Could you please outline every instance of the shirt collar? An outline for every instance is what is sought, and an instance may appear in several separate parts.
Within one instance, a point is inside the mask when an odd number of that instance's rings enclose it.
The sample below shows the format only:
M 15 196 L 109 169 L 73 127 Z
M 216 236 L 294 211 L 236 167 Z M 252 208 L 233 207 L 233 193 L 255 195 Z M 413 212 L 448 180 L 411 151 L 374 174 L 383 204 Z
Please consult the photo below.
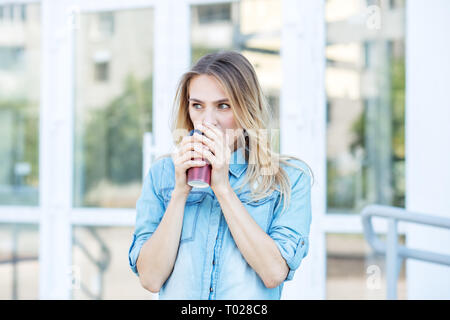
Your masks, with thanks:
M 236 178 L 240 177 L 247 167 L 247 162 L 245 159 L 244 152 L 242 147 L 241 147 L 232 152 L 230 159 L 229 170 Z

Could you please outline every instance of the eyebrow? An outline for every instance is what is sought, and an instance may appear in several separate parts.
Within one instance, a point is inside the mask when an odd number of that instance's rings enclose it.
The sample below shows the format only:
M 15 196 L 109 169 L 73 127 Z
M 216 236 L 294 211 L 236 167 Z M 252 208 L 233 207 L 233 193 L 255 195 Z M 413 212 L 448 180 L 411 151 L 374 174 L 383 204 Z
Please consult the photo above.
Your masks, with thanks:
M 225 98 L 223 99 L 222 99 L 212 102 L 214 103 L 229 102 L 229 99 Z M 204 102 L 198 99 L 194 98 L 189 98 L 188 101 L 191 101 L 200 103 L 204 103 Z

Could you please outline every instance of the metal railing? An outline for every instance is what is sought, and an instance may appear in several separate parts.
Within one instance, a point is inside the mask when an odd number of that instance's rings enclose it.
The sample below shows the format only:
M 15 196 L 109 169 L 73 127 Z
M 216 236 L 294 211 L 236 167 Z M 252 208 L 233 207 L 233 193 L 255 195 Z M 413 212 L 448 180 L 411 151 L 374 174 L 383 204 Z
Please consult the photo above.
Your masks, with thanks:
M 414 259 L 450 266 L 450 255 L 446 255 L 428 251 L 416 249 L 412 249 L 398 244 L 398 232 L 397 225 L 398 221 L 402 221 L 424 225 L 450 229 L 450 220 L 449 218 L 411 212 L 404 209 L 390 206 L 376 205 L 369 205 L 364 208 L 361 213 L 364 235 L 365 239 L 376 253 L 382 254 L 386 254 L 386 269 L 387 299 L 397 299 L 397 281 L 400 269 L 402 263 L 402 259 Z M 373 229 L 372 220 L 373 217 L 379 217 L 388 219 L 388 229 L 386 242 L 380 240 Z
M 91 235 L 93 239 L 100 247 L 100 254 L 99 259 L 95 257 L 84 244 L 84 243 L 73 234 L 73 246 L 78 247 L 85 256 L 96 268 L 98 272 L 98 281 L 97 292 L 92 290 L 79 279 L 80 283 L 80 289 L 91 299 L 103 299 L 104 279 L 104 274 L 110 265 L 111 257 L 110 251 L 105 242 L 98 234 L 94 227 L 86 226 L 88 227 L 84 227 Z M 19 233 L 21 232 L 21 228 L 19 224 L 13 224 L 12 239 L 11 258 L 0 259 L 0 265 L 5 264 L 11 264 L 12 270 L 12 280 L 11 285 L 12 299 L 14 300 L 19 299 L 18 276 L 18 264 L 23 262 L 34 261 L 38 261 L 38 255 L 27 256 L 19 255 L 18 250 Z
M 91 299 L 101 300 L 103 298 L 104 284 L 104 274 L 108 268 L 110 264 L 111 258 L 111 254 L 109 249 L 105 242 L 99 235 L 95 227 L 89 226 L 85 226 L 84 229 L 90 233 L 92 237 L 95 242 L 100 245 L 100 254 L 97 259 L 94 254 L 90 252 L 87 246 L 82 242 L 73 233 L 73 246 L 78 247 L 85 256 L 96 268 L 98 272 L 97 279 L 97 288 L 96 292 L 92 290 L 79 279 L 80 289 Z

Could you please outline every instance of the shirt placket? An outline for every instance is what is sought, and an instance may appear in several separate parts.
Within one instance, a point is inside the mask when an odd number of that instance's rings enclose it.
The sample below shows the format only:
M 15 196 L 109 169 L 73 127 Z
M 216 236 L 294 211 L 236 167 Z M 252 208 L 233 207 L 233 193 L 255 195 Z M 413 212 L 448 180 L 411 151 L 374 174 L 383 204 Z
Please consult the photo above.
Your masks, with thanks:
M 223 215 L 221 213 L 220 217 L 220 221 L 219 228 L 216 239 L 214 249 L 214 253 L 212 263 L 212 268 L 210 285 L 210 289 L 209 300 L 213 300 L 216 299 L 217 285 L 218 278 L 219 274 L 220 264 L 220 254 L 222 246 L 223 241 L 223 237 L 225 229 L 225 220 Z
M 217 240 L 219 233 L 221 218 L 221 210 L 220 205 L 217 201 L 215 197 L 213 196 L 210 218 L 208 226 L 208 231 L 206 247 L 206 253 L 203 270 L 204 270 L 202 277 L 202 291 L 200 299 L 207 300 L 205 299 L 210 299 L 210 294 L 213 287 L 211 274 L 212 275 L 214 267 L 213 264 Z

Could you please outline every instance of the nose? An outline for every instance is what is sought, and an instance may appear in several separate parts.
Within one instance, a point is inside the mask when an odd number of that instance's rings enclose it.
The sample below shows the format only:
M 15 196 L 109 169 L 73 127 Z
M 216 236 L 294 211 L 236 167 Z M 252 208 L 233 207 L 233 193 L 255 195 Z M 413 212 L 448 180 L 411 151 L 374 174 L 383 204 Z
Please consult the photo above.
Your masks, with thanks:
M 206 110 L 204 116 L 202 120 L 203 123 L 207 122 L 213 125 L 217 126 L 217 121 L 215 113 L 215 111 L 213 108 L 209 108 L 209 110 Z

